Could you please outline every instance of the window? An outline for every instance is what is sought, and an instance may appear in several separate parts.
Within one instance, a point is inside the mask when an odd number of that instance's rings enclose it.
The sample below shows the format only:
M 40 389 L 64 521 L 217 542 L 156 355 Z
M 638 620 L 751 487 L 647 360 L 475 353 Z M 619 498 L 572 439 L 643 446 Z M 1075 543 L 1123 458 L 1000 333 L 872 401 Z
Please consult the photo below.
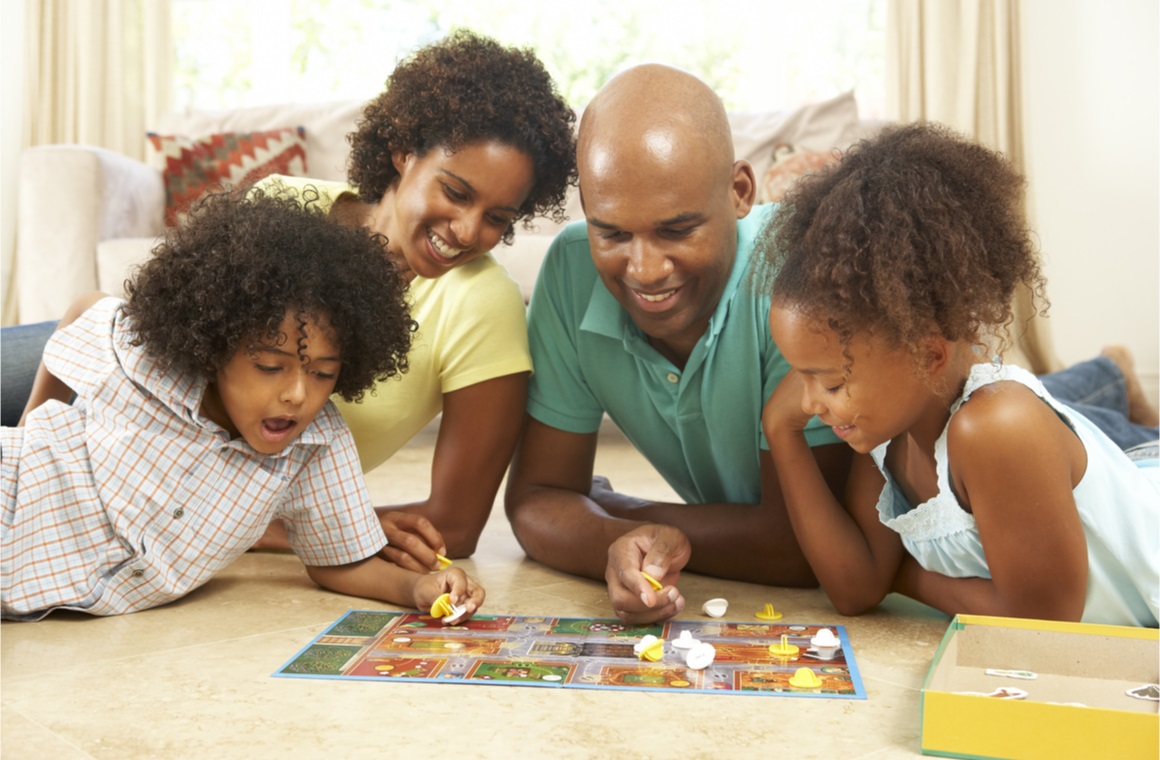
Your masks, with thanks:
M 172 0 L 175 50 L 175 103 L 178 108 L 227 108 L 276 102 L 366 99 L 378 93 L 398 58 L 458 27 L 468 27 L 506 43 L 534 48 L 570 103 L 582 107 L 608 77 L 626 66 L 657 60 L 689 70 L 710 84 L 732 110 L 783 110 L 855 89 L 862 117 L 882 117 L 884 110 L 884 44 L 885 0 L 829 0 L 825 3 L 796 0 L 732 0 L 726 4 L 695 0 L 571 0 L 565 3 L 536 0 L 258 0 Z

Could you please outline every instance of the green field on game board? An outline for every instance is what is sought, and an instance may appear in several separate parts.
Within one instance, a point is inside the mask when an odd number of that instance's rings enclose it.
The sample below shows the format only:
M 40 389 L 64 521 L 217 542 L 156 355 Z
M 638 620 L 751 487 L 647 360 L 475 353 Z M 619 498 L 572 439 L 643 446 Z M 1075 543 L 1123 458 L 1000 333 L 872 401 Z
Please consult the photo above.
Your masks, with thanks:
M 676 621 L 646 626 L 630 626 L 613 619 L 494 616 L 476 616 L 456 626 L 444 626 L 439 620 L 421 614 L 350 610 L 273 674 L 282 677 L 523 685 L 546 687 L 655 690 L 859 699 L 866 697 L 844 627 L 777 623 L 747 623 L 718 621 Z M 702 671 L 687 666 L 684 653 L 671 645 L 684 631 L 716 648 L 715 661 Z M 649 634 L 665 639 L 664 656 L 657 662 L 639 660 L 633 645 Z M 821 627 L 830 628 L 842 643 L 839 649 L 825 660 L 809 644 Z M 803 667 L 815 673 L 821 685 L 808 689 L 791 685 L 790 679 Z M 775 656 L 769 647 L 783 640 L 799 649 L 795 656 Z

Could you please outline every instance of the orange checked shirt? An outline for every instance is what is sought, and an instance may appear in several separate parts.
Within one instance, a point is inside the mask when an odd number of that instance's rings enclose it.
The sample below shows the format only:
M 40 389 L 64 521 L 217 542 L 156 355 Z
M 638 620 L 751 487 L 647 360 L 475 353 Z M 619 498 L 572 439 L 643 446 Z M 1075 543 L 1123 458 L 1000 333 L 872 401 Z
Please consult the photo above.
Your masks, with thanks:
M 326 566 L 351 563 L 375 554 L 386 542 L 364 483 L 352 438 L 336 408 L 329 402 L 301 436 L 277 456 L 260 454 L 199 413 L 207 378 L 173 374 L 153 360 L 142 347 L 131 346 L 132 333 L 117 299 L 103 299 L 73 323 L 55 333 L 44 353 L 46 367 L 78 393 L 72 406 L 50 401 L 33 412 L 23 428 L 0 428 L 0 610 L 5 618 L 36 619 L 57 608 L 75 609 L 101 616 L 142 610 L 177 599 L 202 584 L 248 549 L 276 517 L 286 521 L 292 548 L 306 565 Z

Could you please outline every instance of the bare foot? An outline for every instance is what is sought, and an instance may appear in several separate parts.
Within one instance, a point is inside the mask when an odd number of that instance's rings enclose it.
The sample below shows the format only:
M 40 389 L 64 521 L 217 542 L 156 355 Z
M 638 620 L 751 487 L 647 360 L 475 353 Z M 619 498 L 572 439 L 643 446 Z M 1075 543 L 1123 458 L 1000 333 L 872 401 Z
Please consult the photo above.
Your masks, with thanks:
M 1151 427 L 1157 426 L 1160 422 L 1160 413 L 1151 405 L 1135 372 L 1133 357 L 1127 347 L 1120 345 L 1111 345 L 1103 348 L 1101 354 L 1111 360 L 1120 369 L 1126 380 L 1129 406 L 1129 420 L 1134 423 Z

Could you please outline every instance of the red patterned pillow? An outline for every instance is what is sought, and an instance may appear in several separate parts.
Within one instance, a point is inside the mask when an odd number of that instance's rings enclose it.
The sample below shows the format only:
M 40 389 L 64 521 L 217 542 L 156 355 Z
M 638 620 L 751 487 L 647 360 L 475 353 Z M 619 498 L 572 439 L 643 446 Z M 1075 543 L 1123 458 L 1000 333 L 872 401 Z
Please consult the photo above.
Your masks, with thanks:
M 154 152 L 154 161 L 161 169 L 166 190 L 165 224 L 174 227 L 183 222 L 192 204 L 206 192 L 215 189 L 250 185 L 271 174 L 306 176 L 305 128 L 300 126 L 257 132 L 228 132 L 193 138 L 185 136 L 148 133 L 148 140 Z
M 761 179 L 757 202 L 766 203 L 780 202 L 786 193 L 802 176 L 839 162 L 841 155 L 838 151 L 812 151 L 793 145 L 783 143 L 775 146 L 772 164 Z

